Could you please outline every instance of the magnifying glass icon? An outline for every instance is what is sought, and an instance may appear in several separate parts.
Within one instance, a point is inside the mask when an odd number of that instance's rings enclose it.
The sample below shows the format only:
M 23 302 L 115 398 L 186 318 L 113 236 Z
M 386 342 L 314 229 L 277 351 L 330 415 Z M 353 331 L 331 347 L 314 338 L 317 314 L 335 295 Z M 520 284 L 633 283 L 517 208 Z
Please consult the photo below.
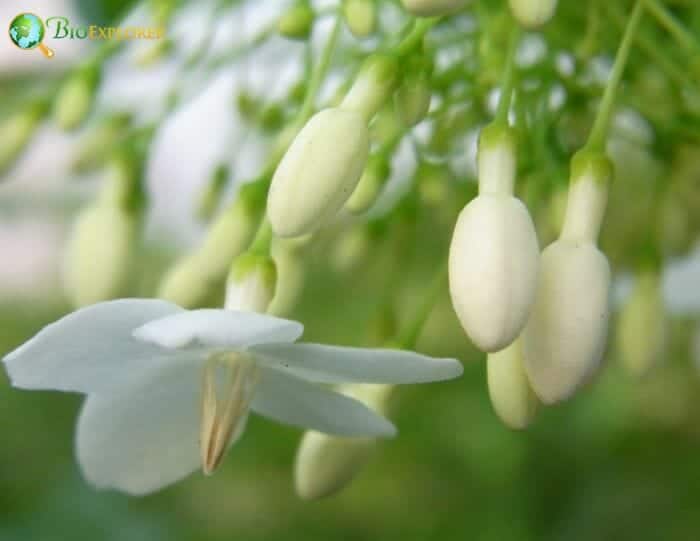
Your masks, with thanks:
M 45 35 L 45 29 L 43 21 L 37 16 L 31 13 L 23 13 L 16 16 L 10 24 L 9 29 L 10 38 L 17 47 L 23 50 L 29 50 L 37 48 L 43 53 L 46 58 L 52 58 L 54 55 L 54 51 L 42 43 Z

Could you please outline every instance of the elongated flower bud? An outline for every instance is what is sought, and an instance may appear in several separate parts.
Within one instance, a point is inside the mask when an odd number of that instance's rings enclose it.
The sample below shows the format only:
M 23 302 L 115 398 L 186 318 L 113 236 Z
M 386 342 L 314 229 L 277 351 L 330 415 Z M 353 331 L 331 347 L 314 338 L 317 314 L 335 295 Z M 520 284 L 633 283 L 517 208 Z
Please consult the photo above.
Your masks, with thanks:
M 274 174 L 268 199 L 268 215 L 274 231 L 278 236 L 286 237 L 300 236 L 315 230 L 335 215 L 355 189 L 366 163 L 369 147 L 369 137 L 366 120 L 360 113 L 335 108 L 324 110 L 314 115 L 295 138 Z
M 89 129 L 85 136 L 79 142 L 76 154 L 71 165 L 71 169 L 78 174 L 86 173 L 96 169 L 105 163 L 116 142 L 124 135 L 132 120 L 130 113 L 113 113 L 99 120 L 95 127 Z
M 280 34 L 285 37 L 292 39 L 306 39 L 310 34 L 313 24 L 315 16 L 312 8 L 308 0 L 298 0 L 279 18 L 277 27 Z
M 356 214 L 360 214 L 366 211 L 373 205 L 387 181 L 391 172 L 391 168 L 387 157 L 383 154 L 379 154 L 371 156 L 356 188 L 347 202 L 345 206 L 349 211 Z
M 255 235 L 263 210 L 260 192 L 264 193 L 264 188 L 258 181 L 244 185 L 240 190 L 237 199 L 215 219 L 210 227 L 202 244 L 196 252 L 180 260 L 165 276 L 159 287 L 159 297 L 168 300 L 186 308 L 193 308 L 202 306 L 219 292 L 223 286 L 232 261 L 246 249 Z
M 99 68 L 94 64 L 74 72 L 62 85 L 55 100 L 53 113 L 56 124 L 63 130 L 72 130 L 78 127 L 87 117 L 91 110 L 94 101 L 95 91 L 99 81 L 100 73 Z
M 405 126 L 411 127 L 423 120 L 429 111 L 432 95 L 432 89 L 430 83 L 430 78 L 432 71 L 432 66 L 428 58 L 418 56 L 413 58 L 408 67 L 402 83 L 395 93 L 395 105 L 399 116 Z
M 487 358 L 487 373 L 489 394 L 494 410 L 502 421 L 512 429 L 524 429 L 532 422 L 536 414 L 538 403 L 537 397 L 532 390 L 523 365 L 523 359 L 520 340 L 516 339 L 510 346 L 498 352 L 489 354 Z
M 515 143 L 511 132 L 496 126 L 482 131 L 479 148 L 479 195 L 462 210 L 454 231 L 449 253 L 449 278 L 452 303 L 463 327 L 473 342 L 483 351 L 492 352 L 499 351 L 513 342 L 524 326 L 533 302 L 536 288 L 539 253 L 537 238 L 531 218 L 525 206 L 512 195 L 515 172 Z
M 354 36 L 361 38 L 366 37 L 374 32 L 376 24 L 376 0 L 343 0 L 343 14 L 347 23 L 348 27 Z
M 620 313 L 616 336 L 618 349 L 623 366 L 634 376 L 640 377 L 645 375 L 661 358 L 665 343 L 666 329 L 665 313 L 662 295 L 660 278 L 657 272 L 647 270 L 637 275 L 632 294 Z
M 523 27 L 530 29 L 538 28 L 548 22 L 552 17 L 555 11 L 557 4 L 557 0 L 509 0 L 510 7 L 514 17 Z
M 138 195 L 139 188 L 134 184 L 136 180 L 130 177 L 134 172 L 128 163 L 116 159 L 111 166 L 107 182 L 97 202 L 83 210 L 77 218 L 68 241 L 63 278 L 66 291 L 73 305 L 79 307 L 123 296 L 129 282 L 138 235 L 142 206 L 142 201 Z
M 34 103 L 26 107 L 4 119 L 0 125 L 0 159 L 0 175 L 5 173 L 13 164 L 25 148 L 36 129 L 46 113 L 48 107 L 44 101 Z
M 235 259 L 230 270 L 226 286 L 225 309 L 256 312 L 262 313 L 266 312 L 274 295 L 277 281 L 277 277 L 275 264 L 271 258 L 251 253 L 245 253 Z
M 467 5 L 470 0 L 401 0 L 403 5 L 407 11 L 416 16 L 438 16 L 451 14 L 461 9 Z
M 399 76 L 401 71 L 398 59 L 390 55 L 382 54 L 376 54 L 367 58 L 352 86 L 340 104 L 341 109 L 356 111 L 362 114 L 368 123 L 392 95 L 399 81 Z
M 610 270 L 606 257 L 598 250 L 596 243 L 604 212 L 611 169 L 609 162 L 605 157 L 583 153 L 574 157 L 565 222 L 560 238 L 542 252 L 536 300 L 522 338 L 526 372 L 535 392 L 544 403 L 549 404 L 567 399 L 594 374 L 601 362 L 606 340 L 609 315 Z
M 334 494 L 349 484 L 371 457 L 377 442 L 375 438 L 350 438 L 338 437 L 314 431 L 307 431 L 304 435 L 297 453 L 295 465 L 295 484 L 297 495 L 306 500 L 317 499 Z M 357 399 L 383 415 L 391 390 L 391 385 L 359 385 L 355 384 L 339 389 L 342 393 Z

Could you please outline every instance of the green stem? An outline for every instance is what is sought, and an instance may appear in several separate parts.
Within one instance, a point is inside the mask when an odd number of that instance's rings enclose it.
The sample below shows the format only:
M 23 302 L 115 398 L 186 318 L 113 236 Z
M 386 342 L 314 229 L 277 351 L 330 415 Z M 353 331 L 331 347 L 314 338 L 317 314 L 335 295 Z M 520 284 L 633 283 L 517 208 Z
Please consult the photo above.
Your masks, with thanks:
M 303 124 L 313 113 L 317 94 L 326 76 L 330 63 L 331 58 L 336 46 L 342 24 L 342 17 L 337 17 L 332 30 L 325 45 L 320 58 L 312 73 L 308 89 L 298 117 L 298 123 Z
M 440 266 L 435 274 L 424 298 L 416 311 L 413 319 L 401 334 L 398 341 L 401 348 L 406 349 L 414 349 L 421 332 L 437 301 L 442 293 L 447 281 L 447 263 L 446 259 Z
M 265 216 L 261 222 L 255 237 L 248 251 L 255 254 L 265 256 L 269 255 L 272 236 L 272 231 L 270 223 L 266 216 Z
M 428 18 L 421 18 L 416 20 L 410 33 L 398 44 L 394 50 L 395 53 L 400 56 L 404 56 L 409 54 L 422 43 L 425 35 L 440 19 L 439 17 L 432 17 Z
M 601 103 L 587 142 L 584 148 L 594 152 L 604 152 L 605 144 L 616 93 L 628 59 L 631 47 L 643 13 L 643 0 L 637 0 L 631 16 L 628 21 L 623 37 L 617 52 L 611 75 L 605 88 Z
M 676 40 L 683 47 L 696 53 L 700 53 L 700 44 L 695 38 L 692 33 L 685 28 L 668 10 L 659 0 L 642 0 L 646 8 L 657 20 Z
M 496 113 L 495 123 L 508 124 L 508 113 L 510 109 L 515 82 L 516 74 L 515 58 L 520 36 L 520 29 L 519 25 L 513 22 L 512 28 L 509 39 L 508 51 L 506 61 L 503 77 L 503 82 L 498 107 Z

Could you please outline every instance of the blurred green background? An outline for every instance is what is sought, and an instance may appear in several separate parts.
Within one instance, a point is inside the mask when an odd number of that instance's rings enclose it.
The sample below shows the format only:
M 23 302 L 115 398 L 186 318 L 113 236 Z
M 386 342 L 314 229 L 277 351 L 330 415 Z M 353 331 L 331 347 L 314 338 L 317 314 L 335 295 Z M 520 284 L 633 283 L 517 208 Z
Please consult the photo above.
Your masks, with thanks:
M 694 323 L 690 318 L 674 318 L 665 363 L 640 382 L 622 372 L 611 345 L 600 377 L 566 404 L 541 410 L 533 426 L 523 433 L 506 429 L 492 411 L 486 386 L 484 356 L 473 349 L 459 327 L 444 292 L 420 338 L 417 350 L 434 355 L 453 355 L 465 363 L 465 377 L 453 382 L 401 388 L 394 397 L 392 418 L 400 430 L 399 438 L 381 443 L 371 463 L 342 494 L 317 502 L 301 502 L 293 492 L 292 463 L 301 432 L 252 416 L 246 433 L 214 476 L 206 479 L 199 473 L 153 496 L 138 498 L 93 490 L 81 477 L 73 455 L 74 426 L 81 398 L 70 394 L 13 390 L 0 370 L 0 541 L 70 541 L 367 540 L 581 541 L 585 540 L 688 541 L 700 539 L 700 378 L 689 355 Z M 376 330 L 387 277 L 402 276 L 394 299 L 401 324 L 409 316 L 437 263 L 444 257 L 452 219 L 421 216 L 415 249 L 400 260 L 401 274 L 389 258 L 338 271 L 330 266 L 328 238 L 309 254 L 309 285 L 294 317 L 306 324 L 305 340 L 352 345 L 377 344 Z M 42 299 L 0 300 L 0 355 L 4 355 L 50 322 L 70 311 L 58 292 Z M 128 1 L 76 1 L 86 18 L 101 22 L 116 16 Z M 140 263 L 155 276 L 173 256 L 151 247 Z M 1 85 L 10 88 L 17 82 L 6 74 Z

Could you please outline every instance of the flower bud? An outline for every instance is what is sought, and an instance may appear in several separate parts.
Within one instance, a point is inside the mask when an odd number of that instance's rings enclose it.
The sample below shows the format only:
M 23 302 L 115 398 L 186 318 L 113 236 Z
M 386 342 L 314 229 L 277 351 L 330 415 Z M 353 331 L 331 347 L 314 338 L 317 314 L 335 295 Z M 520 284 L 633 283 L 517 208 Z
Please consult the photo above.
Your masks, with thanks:
M 375 54 L 367 58 L 352 86 L 339 106 L 343 109 L 361 113 L 368 123 L 392 95 L 399 81 L 401 72 L 398 60 L 393 56 L 382 54 Z
M 4 174 L 14 163 L 26 146 L 45 114 L 47 108 L 45 102 L 38 102 L 30 105 L 11 115 L 0 124 L 0 157 L 0 174 Z
M 87 117 L 91 111 L 100 75 L 99 68 L 95 65 L 90 65 L 71 74 L 59 89 L 54 104 L 53 116 L 56 123 L 60 128 L 67 131 L 77 128 Z
M 282 15 L 278 21 L 278 31 L 281 35 L 290 39 L 298 39 L 303 40 L 309 37 L 314 21 L 315 15 L 311 6 L 308 0 L 298 0 Z
M 303 291 L 306 273 L 303 254 L 304 248 L 310 236 L 297 239 L 290 239 L 272 238 L 271 254 L 277 270 L 277 285 L 274 296 L 267 310 L 268 314 L 280 317 L 287 317 L 296 306 Z
M 430 78 L 432 67 L 427 60 L 423 58 L 419 58 L 413 65 L 409 65 L 401 85 L 397 90 L 395 97 L 395 105 L 397 109 L 399 117 L 405 126 L 411 127 L 417 124 L 424 119 L 428 112 L 430 107 L 432 95 L 432 89 L 430 83 Z
M 511 11 L 516 20 L 524 27 L 528 29 L 534 29 L 540 27 L 548 22 L 552 17 L 555 11 L 557 4 L 557 0 L 509 0 Z
M 369 149 L 369 137 L 366 120 L 361 114 L 337 108 L 331 108 L 319 112 L 312 117 L 298 134 L 287 151 L 274 174 L 268 198 L 268 215 L 274 231 L 280 237 L 293 237 L 312 232 L 331 219 L 350 196 L 357 185 L 366 163 Z
M 537 397 L 532 390 L 524 368 L 520 339 L 516 339 L 513 343 L 506 348 L 498 352 L 489 354 L 487 358 L 487 374 L 489 394 L 494 410 L 502 421 L 509 427 L 515 429 L 524 429 L 532 422 L 536 414 L 538 403 Z
M 657 272 L 647 270 L 637 275 L 632 294 L 620 313 L 616 335 L 618 349 L 622 363 L 632 376 L 643 377 L 661 358 L 665 343 L 665 316 L 660 277 Z
M 126 113 L 113 113 L 100 120 L 95 127 L 89 130 L 86 136 L 82 138 L 77 146 L 77 153 L 72 162 L 71 169 L 76 173 L 80 174 L 89 172 L 103 165 L 118 140 L 123 137 L 132 120 L 131 114 Z
M 277 281 L 275 262 L 269 257 L 262 256 L 248 252 L 236 258 L 231 266 L 226 286 L 225 309 L 265 313 L 274 295 Z
M 366 37 L 374 32 L 376 24 L 376 0 L 344 0 L 342 8 L 345 19 L 350 30 L 355 37 L 362 38 Z
M 304 435 L 297 453 L 295 464 L 295 486 L 297 494 L 304 500 L 316 499 L 331 495 L 339 491 L 349 484 L 370 458 L 377 443 L 375 438 L 358 438 L 338 437 L 314 431 L 307 431 Z M 383 415 L 392 387 L 387 385 L 353 384 L 339 388 L 342 393 L 361 401 L 379 413 Z
M 404 8 L 412 14 L 418 16 L 438 16 L 451 14 L 461 9 L 468 4 L 469 0 L 401 0 Z
M 360 214 L 365 212 L 373 205 L 387 181 L 391 172 L 391 167 L 387 158 L 384 154 L 377 154 L 370 157 L 364 172 L 361 177 L 359 182 L 345 206 L 349 211 L 355 214 Z
M 187 308 L 201 307 L 211 300 L 221 289 L 232 261 L 247 248 L 255 235 L 262 212 L 260 197 L 260 192 L 264 193 L 264 188 L 258 181 L 244 185 L 240 190 L 237 199 L 223 212 L 212 223 L 200 248 L 193 254 L 187 256 L 176 264 L 165 276 L 160 284 L 158 296 Z
M 527 319 L 535 295 L 539 254 L 538 242 L 533 223 L 525 206 L 512 195 L 515 172 L 515 143 L 511 132 L 498 127 L 484 129 L 480 139 L 478 160 L 479 194 L 461 212 L 454 230 L 449 256 L 449 279 L 452 302 L 461 324 L 471 339 L 481 350 L 489 352 L 499 351 L 513 342 L 520 333 Z
M 567 399 L 594 374 L 601 362 L 606 340 L 609 315 L 610 270 L 606 257 L 597 249 L 596 242 L 604 212 L 611 169 L 609 162 L 603 157 L 580 153 L 572 160 L 572 176 L 564 225 L 560 238 L 542 252 L 536 299 L 522 337 L 523 352 L 526 370 L 533 389 L 542 402 L 550 404 Z

